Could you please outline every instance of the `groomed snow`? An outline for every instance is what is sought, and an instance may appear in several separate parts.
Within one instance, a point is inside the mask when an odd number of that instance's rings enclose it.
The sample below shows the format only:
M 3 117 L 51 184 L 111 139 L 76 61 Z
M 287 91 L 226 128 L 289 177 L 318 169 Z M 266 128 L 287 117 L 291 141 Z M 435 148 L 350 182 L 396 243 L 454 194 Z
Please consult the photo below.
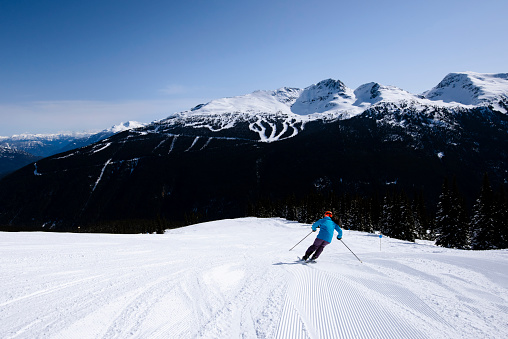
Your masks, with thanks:
M 302 264 L 294 261 L 314 240 L 316 233 L 312 234 L 293 250 L 288 250 L 310 232 L 310 226 L 278 219 L 245 218 L 206 223 L 169 231 L 163 235 L 148 234 L 128 235 L 42 233 L 0 233 L 0 338 L 313 338 L 503 338 L 508 332 L 508 251 L 462 251 L 441 248 L 420 240 L 415 244 L 370 234 L 345 230 L 343 240 L 362 259 L 362 264 L 336 239 L 326 248 L 316 264 Z

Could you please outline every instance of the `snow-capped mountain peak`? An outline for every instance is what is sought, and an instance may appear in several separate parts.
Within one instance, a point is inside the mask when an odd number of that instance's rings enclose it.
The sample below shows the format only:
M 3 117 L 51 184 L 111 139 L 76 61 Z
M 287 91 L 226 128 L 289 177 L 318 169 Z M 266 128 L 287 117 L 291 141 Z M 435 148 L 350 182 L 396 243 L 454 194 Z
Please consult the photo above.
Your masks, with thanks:
M 476 105 L 480 106 L 493 105 L 495 109 L 501 112 L 507 112 L 506 105 L 508 101 L 508 73 L 492 74 L 484 74 L 472 72 L 449 73 L 437 86 L 421 95 L 415 95 L 397 87 L 384 85 L 374 82 L 368 83 L 360 86 L 355 90 L 347 87 L 341 80 L 327 79 L 302 89 L 289 87 L 285 87 L 272 91 L 265 91 L 261 90 L 245 95 L 218 99 L 197 106 L 190 110 L 176 114 L 179 116 L 198 115 L 202 116 L 211 115 L 217 116 L 225 113 L 258 115 L 259 114 L 284 114 L 298 120 L 309 120 L 333 117 L 343 119 L 348 119 L 361 113 L 373 106 L 385 103 L 397 103 L 401 102 L 410 103 L 420 106 L 432 106 L 455 107 Z
M 480 105 L 488 103 L 492 103 L 504 99 L 508 99 L 508 73 L 490 74 L 486 74 L 471 72 L 462 72 L 458 73 L 450 73 L 435 87 L 429 91 L 423 94 L 425 98 L 435 101 L 440 100 L 447 103 L 454 102 L 466 105 Z
M 266 91 L 260 90 L 246 95 L 224 98 L 211 101 L 205 104 L 198 105 L 189 111 L 181 112 L 185 115 L 219 114 L 226 113 L 276 114 L 281 113 L 291 115 L 309 115 L 317 113 L 335 112 L 341 110 L 348 110 L 352 109 L 352 103 L 355 101 L 353 91 L 347 87 L 339 80 L 327 79 L 303 89 L 288 87 L 283 87 L 277 90 L 271 91 Z
M 415 101 L 419 99 L 414 95 L 397 87 L 381 85 L 375 82 L 371 82 L 360 86 L 354 91 L 354 95 L 356 99 L 354 105 L 361 107 L 367 107 L 382 101 L 388 102 L 407 101 Z
M 303 89 L 286 87 L 271 91 L 260 90 L 245 95 L 218 99 L 197 106 L 190 110 L 175 114 L 158 122 L 156 127 L 163 125 L 171 126 L 178 125 L 206 128 L 213 132 L 217 132 L 232 128 L 242 122 L 247 122 L 250 130 L 258 134 L 261 142 L 271 142 L 293 137 L 298 134 L 307 122 L 315 120 L 343 120 L 357 116 L 369 109 L 381 106 L 413 107 L 417 111 L 424 110 L 430 107 L 448 109 L 469 109 L 473 106 L 491 106 L 497 111 L 506 113 L 508 105 L 508 74 L 484 74 L 467 72 L 449 74 L 435 88 L 420 95 L 415 95 L 397 87 L 384 85 L 374 82 L 361 85 L 355 90 L 348 87 L 340 80 L 326 79 Z
M 188 111 L 182 112 L 183 115 L 203 115 L 214 114 L 237 113 L 249 113 L 253 114 L 260 113 L 278 113 L 276 112 L 290 113 L 288 104 L 293 102 L 298 93 L 297 89 L 282 88 L 276 91 L 265 91 L 259 90 L 252 93 L 240 96 L 229 97 L 213 100 L 205 104 L 199 105 Z
M 104 132 L 108 132 L 117 133 L 132 129 L 143 127 L 147 124 L 134 121 L 127 121 L 113 126 L 110 128 L 103 131 Z
M 354 92 L 339 80 L 327 79 L 304 89 L 299 97 L 291 107 L 292 112 L 298 115 L 308 115 L 317 113 L 334 112 L 351 110 L 354 99 Z
M 330 78 L 319 82 L 306 88 L 305 91 L 315 95 L 322 96 L 332 95 L 336 93 L 344 93 L 347 89 L 346 85 L 340 80 L 335 80 Z
M 302 93 L 303 90 L 298 88 L 283 87 L 277 90 L 273 91 L 272 95 L 276 98 L 276 100 L 289 106 L 293 105 L 295 101 L 299 98 Z

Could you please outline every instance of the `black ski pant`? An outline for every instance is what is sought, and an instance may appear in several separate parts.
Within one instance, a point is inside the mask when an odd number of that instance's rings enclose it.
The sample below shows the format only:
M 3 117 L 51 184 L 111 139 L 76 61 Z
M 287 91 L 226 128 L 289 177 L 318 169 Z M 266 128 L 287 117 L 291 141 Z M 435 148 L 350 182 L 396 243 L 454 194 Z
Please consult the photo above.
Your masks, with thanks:
M 313 244 L 307 250 L 305 254 L 306 259 L 307 257 L 308 259 L 313 252 L 314 254 L 312 258 L 317 259 L 320 255 L 322 252 L 325 246 L 326 246 L 330 243 L 322 239 L 316 238 Z

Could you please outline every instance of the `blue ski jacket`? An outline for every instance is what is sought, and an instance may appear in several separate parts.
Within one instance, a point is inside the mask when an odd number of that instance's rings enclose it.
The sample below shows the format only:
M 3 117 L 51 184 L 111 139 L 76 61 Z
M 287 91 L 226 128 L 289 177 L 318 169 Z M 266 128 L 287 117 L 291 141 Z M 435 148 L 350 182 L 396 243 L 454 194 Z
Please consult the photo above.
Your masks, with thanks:
M 335 229 L 338 233 L 338 237 L 342 239 L 342 230 L 337 224 L 332 221 L 330 217 L 325 217 L 315 222 L 312 226 L 312 231 L 316 231 L 319 226 L 320 230 L 317 238 L 320 239 L 324 240 L 330 243 L 331 242 L 333 237 L 334 231 Z

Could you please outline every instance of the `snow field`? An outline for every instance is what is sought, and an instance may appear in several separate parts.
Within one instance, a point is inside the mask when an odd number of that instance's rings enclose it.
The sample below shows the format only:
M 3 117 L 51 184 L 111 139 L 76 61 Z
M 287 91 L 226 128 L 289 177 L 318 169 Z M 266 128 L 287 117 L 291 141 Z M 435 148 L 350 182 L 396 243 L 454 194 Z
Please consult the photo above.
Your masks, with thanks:
M 0 233 L 0 338 L 362 338 L 502 338 L 508 331 L 508 251 L 460 251 L 435 247 L 431 242 L 419 241 L 415 244 L 387 238 L 380 239 L 375 235 L 345 230 L 343 240 L 363 260 L 362 264 L 337 239 L 327 246 L 316 264 L 303 264 L 295 261 L 313 241 L 317 233 L 313 233 L 292 251 L 287 251 L 310 231 L 310 226 L 278 219 L 245 218 L 206 223 L 168 231 L 163 235 L 146 234 L 130 235 L 40 233 Z

